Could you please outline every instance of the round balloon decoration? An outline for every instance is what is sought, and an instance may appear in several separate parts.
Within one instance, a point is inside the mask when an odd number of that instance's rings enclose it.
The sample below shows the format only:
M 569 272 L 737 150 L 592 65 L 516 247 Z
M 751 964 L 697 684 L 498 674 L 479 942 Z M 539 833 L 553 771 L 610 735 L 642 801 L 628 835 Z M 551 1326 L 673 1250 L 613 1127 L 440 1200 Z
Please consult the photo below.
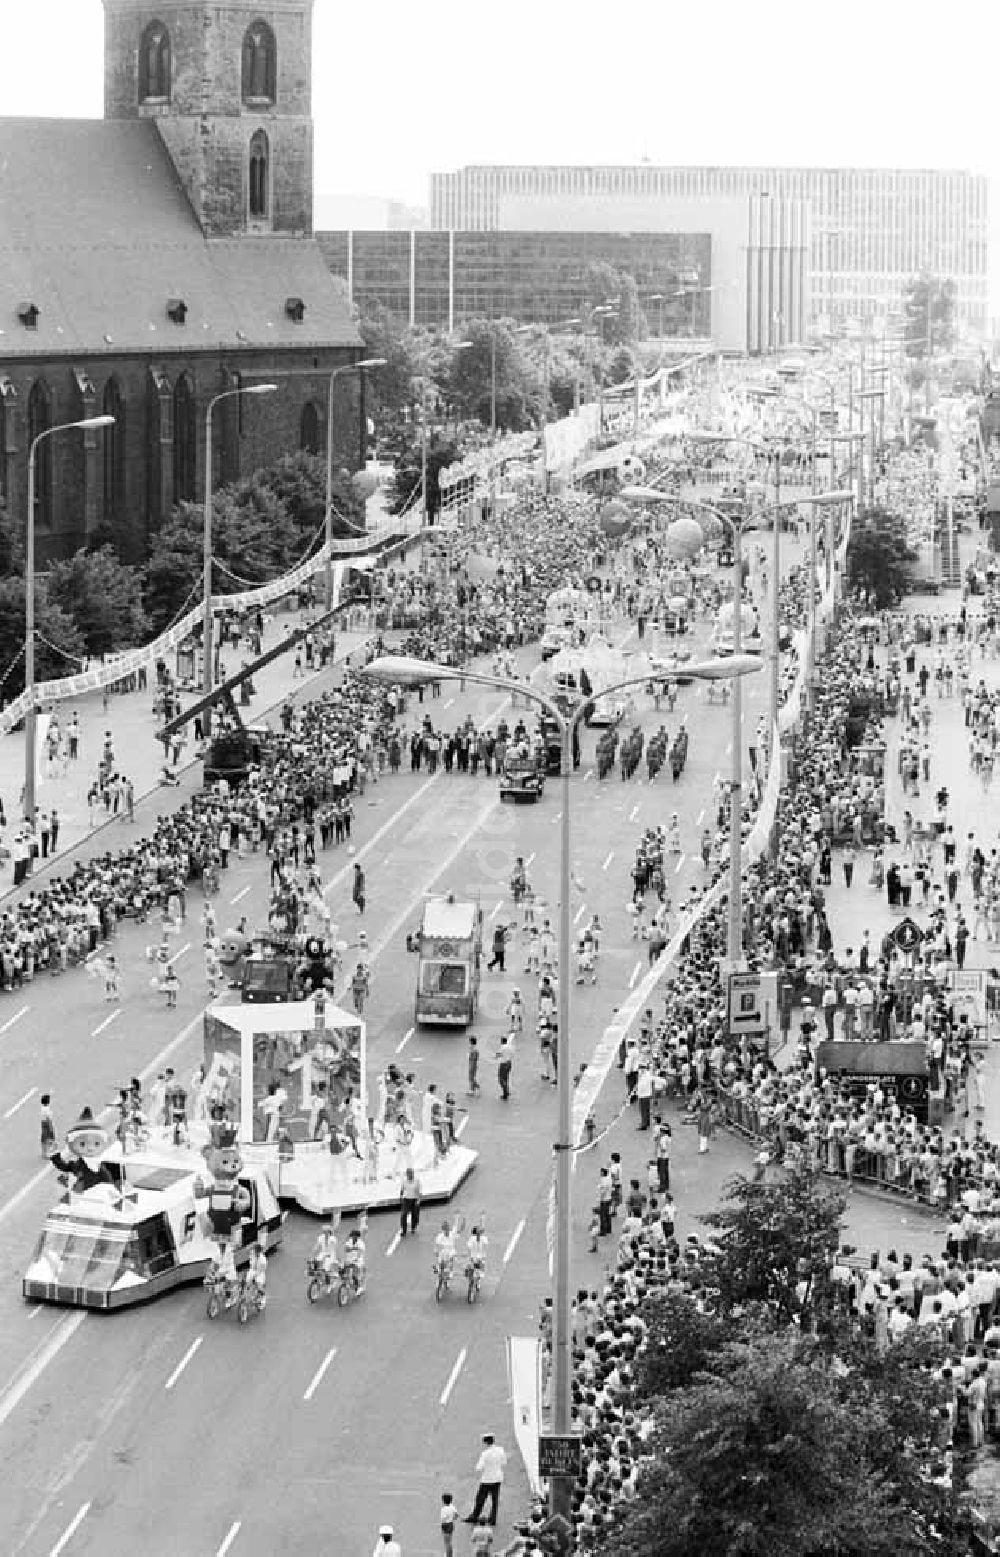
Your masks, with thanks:
M 665 538 L 667 548 L 670 555 L 676 558 L 690 558 L 696 555 L 704 543 L 704 533 L 699 522 L 691 518 L 684 517 L 673 521 L 668 527 Z

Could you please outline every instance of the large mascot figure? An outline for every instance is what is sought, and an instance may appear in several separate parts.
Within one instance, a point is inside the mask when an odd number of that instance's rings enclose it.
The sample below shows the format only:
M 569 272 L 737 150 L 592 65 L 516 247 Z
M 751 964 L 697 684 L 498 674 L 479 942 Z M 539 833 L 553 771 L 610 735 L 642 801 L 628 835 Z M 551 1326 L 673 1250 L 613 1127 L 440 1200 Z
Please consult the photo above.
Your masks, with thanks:
M 100 1159 L 112 1143 L 114 1137 L 93 1118 L 91 1107 L 85 1105 L 78 1121 L 66 1134 L 66 1152 L 52 1152 L 49 1160 L 61 1175 L 65 1175 L 73 1192 L 83 1193 L 102 1184 L 117 1188 L 114 1176 L 108 1165 Z

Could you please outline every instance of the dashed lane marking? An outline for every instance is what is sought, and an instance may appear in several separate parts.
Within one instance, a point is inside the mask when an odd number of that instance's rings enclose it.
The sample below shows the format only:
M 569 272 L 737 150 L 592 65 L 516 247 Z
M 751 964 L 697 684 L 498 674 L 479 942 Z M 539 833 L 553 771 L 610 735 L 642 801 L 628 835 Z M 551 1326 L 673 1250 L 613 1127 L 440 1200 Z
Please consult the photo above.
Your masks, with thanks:
M 171 1391 L 179 1378 L 202 1344 L 204 1337 L 199 1335 L 191 1345 L 166 1382 L 165 1389 Z
M 574 917 L 574 924 L 578 924 L 586 911 L 586 904 L 582 903 L 578 909 Z
M 97 1037 L 118 1019 L 121 1015 L 121 1007 L 116 1007 L 93 1031 L 91 1037 Z
M 337 1347 L 332 1347 L 326 1354 L 303 1395 L 303 1401 L 307 1402 L 312 1399 L 330 1365 L 333 1361 L 337 1354 Z
M 400 1053 L 413 1036 L 414 1032 L 414 1028 L 410 1027 L 404 1035 L 396 1047 L 395 1052 Z
M 629 989 L 633 989 L 642 971 L 642 960 L 636 962 L 629 981 Z
M 513 1232 L 503 1255 L 502 1262 L 505 1266 L 509 1263 L 515 1251 L 526 1224 L 526 1218 L 521 1218 Z
M 637 803 L 633 805 L 628 817 L 629 822 L 633 822 L 636 818 L 640 809 L 640 804 Z
M 68 1315 L 54 1326 L 0 1395 L 0 1428 L 4 1425 L 21 1401 L 49 1364 L 73 1336 L 87 1317 L 86 1309 Z M 47 1168 L 45 1173 L 51 1177 L 51 1168 Z
M 234 896 L 230 900 L 231 905 L 234 905 L 240 902 L 251 890 L 251 885 L 248 885 L 243 888 Z
M 400 1244 L 402 1235 L 398 1228 L 386 1250 L 386 1258 L 390 1258 L 396 1251 Z
M 612 849 L 608 854 L 603 863 L 602 870 L 607 871 L 614 857 L 614 852 Z
M 10 1029 L 27 1014 L 30 1009 L 30 1005 L 25 1005 L 4 1023 L 0 1027 L 0 1034 L 6 1033 Z
M 686 859 L 686 856 L 683 852 L 678 859 L 675 869 L 675 874 L 679 873 Z
M 74 1518 L 56 1543 L 51 1549 L 49 1557 L 59 1557 L 83 1522 L 92 1506 L 89 1500 L 81 1506 Z
M 37 1087 L 32 1087 L 8 1109 L 3 1113 L 3 1119 L 8 1120 L 35 1095 L 37 1091 Z
M 703 806 L 700 811 L 696 820 L 696 826 L 700 826 L 704 818 L 705 813 L 705 809 Z
M 448 1401 L 466 1360 L 467 1356 L 467 1348 L 463 1347 L 460 1351 L 443 1390 L 439 1398 L 439 1405 L 443 1407 L 447 1406 Z
M 234 1521 L 218 1550 L 215 1557 L 226 1557 L 232 1546 L 241 1528 L 241 1521 Z
M 503 900 L 498 900 L 491 912 L 490 917 L 489 915 L 491 921 L 497 917 L 503 905 Z

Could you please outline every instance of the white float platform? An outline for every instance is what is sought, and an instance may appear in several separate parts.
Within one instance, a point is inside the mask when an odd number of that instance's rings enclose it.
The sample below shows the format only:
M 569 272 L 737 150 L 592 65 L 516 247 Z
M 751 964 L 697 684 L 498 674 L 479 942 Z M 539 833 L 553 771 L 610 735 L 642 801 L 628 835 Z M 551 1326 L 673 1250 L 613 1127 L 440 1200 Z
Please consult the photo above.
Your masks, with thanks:
M 421 1204 L 450 1200 L 474 1169 L 479 1153 L 458 1144 L 452 1145 L 445 1158 L 435 1165 L 433 1159 L 433 1141 L 418 1133 L 408 1147 L 384 1143 L 379 1147 L 377 1171 L 351 1151 L 333 1156 L 325 1143 L 295 1143 L 292 1157 L 279 1157 L 278 1146 L 270 1143 L 241 1143 L 241 1152 L 246 1165 L 263 1167 L 279 1200 L 292 1202 L 303 1210 L 316 1216 L 365 1210 L 398 1210 L 401 1182 L 407 1167 L 413 1167 L 421 1185 Z

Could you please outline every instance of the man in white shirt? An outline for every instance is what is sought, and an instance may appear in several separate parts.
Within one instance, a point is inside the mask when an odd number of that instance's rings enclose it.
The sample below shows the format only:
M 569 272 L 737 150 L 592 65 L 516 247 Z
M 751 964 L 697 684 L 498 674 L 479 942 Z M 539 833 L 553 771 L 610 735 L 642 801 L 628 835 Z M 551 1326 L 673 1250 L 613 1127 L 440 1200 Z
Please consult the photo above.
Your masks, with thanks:
M 492 1527 L 497 1525 L 499 1496 L 507 1460 L 506 1452 L 496 1444 L 493 1434 L 483 1434 L 483 1449 L 477 1461 L 476 1469 L 479 1476 L 479 1483 L 473 1509 L 464 1522 L 470 1524 L 476 1523 L 489 1502 L 489 1522 Z

